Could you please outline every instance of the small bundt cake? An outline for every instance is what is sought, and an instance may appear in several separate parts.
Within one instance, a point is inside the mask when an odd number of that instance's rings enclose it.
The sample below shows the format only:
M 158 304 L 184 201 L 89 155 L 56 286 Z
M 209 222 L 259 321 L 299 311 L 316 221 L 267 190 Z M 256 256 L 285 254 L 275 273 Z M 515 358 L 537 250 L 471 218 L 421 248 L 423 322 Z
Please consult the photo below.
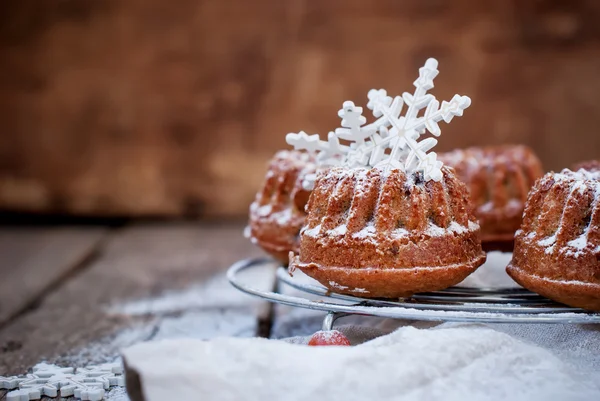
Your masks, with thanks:
M 529 191 L 537 179 L 543 175 L 541 163 L 532 150 L 525 146 L 519 145 L 505 145 L 499 146 L 478 148 L 474 147 L 461 150 L 456 150 L 439 155 L 439 159 L 449 166 L 454 167 L 459 178 L 466 183 L 469 189 L 472 206 L 481 226 L 482 238 L 484 249 L 491 249 L 511 250 L 515 231 L 520 227 L 525 202 Z
M 574 172 L 566 169 L 559 173 L 548 173 L 536 183 L 527 200 L 522 226 L 515 236 L 515 246 L 512 260 L 507 268 L 508 274 L 523 287 L 564 304 L 594 310 L 600 310 L 600 172 L 592 172 L 581 170 Z
M 600 171 L 600 161 L 598 160 L 589 160 L 581 162 L 574 164 L 571 170 L 576 171 L 582 169 L 590 171 Z
M 313 157 L 305 152 L 284 150 L 277 152 L 270 162 L 264 183 L 250 207 L 249 225 L 247 230 L 247 234 L 251 240 L 277 259 L 287 263 L 289 251 L 298 251 L 299 241 L 299 233 L 304 223 L 306 215 L 305 206 L 311 193 L 303 188 L 302 181 L 306 175 L 314 173 L 316 168 Z
M 307 206 L 308 214 L 306 225 L 302 230 L 299 256 L 290 254 L 291 273 L 297 267 L 334 292 L 373 298 L 393 298 L 409 296 L 414 293 L 444 289 L 460 282 L 486 260 L 481 247 L 480 229 L 469 207 L 468 190 L 450 168 L 442 167 L 443 178 L 440 182 L 430 181 L 424 182 L 421 173 L 408 174 L 396 168 L 388 172 L 375 168 L 371 169 L 359 168 L 352 169 L 334 168 L 319 174 Z

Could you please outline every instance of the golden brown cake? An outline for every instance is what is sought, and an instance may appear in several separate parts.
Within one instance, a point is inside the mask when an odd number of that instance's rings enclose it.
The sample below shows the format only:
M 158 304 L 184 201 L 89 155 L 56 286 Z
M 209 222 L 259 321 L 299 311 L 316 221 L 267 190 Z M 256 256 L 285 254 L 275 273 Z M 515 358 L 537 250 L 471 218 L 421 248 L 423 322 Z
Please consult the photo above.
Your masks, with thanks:
M 582 169 L 590 171 L 600 171 L 600 161 L 598 160 L 589 160 L 581 162 L 574 164 L 571 170 L 576 171 Z
M 468 190 L 450 168 L 442 167 L 442 181 L 423 181 L 420 173 L 407 174 L 397 169 L 386 172 L 376 168 L 372 169 L 358 168 L 354 169 L 334 168 L 319 175 L 307 206 L 308 214 L 306 225 L 301 232 L 301 242 L 299 256 L 290 255 L 291 272 L 297 267 L 334 292 L 373 298 L 379 297 L 390 298 L 404 297 L 419 292 L 444 289 L 460 282 L 486 260 L 481 247 L 480 229 L 469 207 Z
M 521 228 L 516 234 L 513 258 L 507 268 L 508 274 L 523 287 L 564 304 L 594 310 L 600 310 L 600 172 L 592 172 L 581 170 L 574 172 L 566 169 L 559 173 L 548 173 L 536 183 L 528 198 Z
M 306 215 L 305 207 L 311 191 L 303 189 L 302 182 L 305 176 L 315 172 L 314 158 L 307 153 L 298 151 L 278 151 L 270 162 L 263 186 L 256 196 L 255 201 L 251 204 L 248 234 L 251 240 L 277 259 L 287 264 L 289 251 L 298 251 L 299 241 L 299 233 L 304 223 Z
M 520 227 L 524 206 L 529 191 L 537 179 L 544 175 L 540 161 L 530 148 L 520 145 L 506 145 L 480 148 L 474 147 L 440 154 L 439 159 L 449 166 L 454 167 L 459 178 L 467 184 L 475 214 L 481 226 L 483 248 L 490 250 L 494 249 L 511 250 L 515 231 Z

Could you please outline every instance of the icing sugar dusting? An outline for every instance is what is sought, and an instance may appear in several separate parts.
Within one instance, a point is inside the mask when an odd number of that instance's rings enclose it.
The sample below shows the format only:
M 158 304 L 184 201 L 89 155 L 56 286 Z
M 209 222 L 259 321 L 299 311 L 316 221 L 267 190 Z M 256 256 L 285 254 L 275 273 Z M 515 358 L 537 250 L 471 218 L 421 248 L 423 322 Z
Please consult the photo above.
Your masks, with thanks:
M 319 233 L 321 230 L 321 226 L 320 224 L 312 228 L 305 227 L 302 231 L 302 235 L 305 235 L 311 237 L 316 237 Z
M 554 245 L 556 242 L 556 234 L 538 241 L 538 245 L 542 247 L 546 247 L 545 253 L 551 255 L 554 251 Z
M 583 250 L 587 245 L 587 241 L 586 232 L 575 239 L 567 243 L 568 246 L 575 248 L 579 250 Z
M 457 234 L 461 234 L 479 229 L 479 224 L 469 221 L 468 227 L 463 226 L 454 221 L 450 223 L 447 229 L 438 226 L 430 223 L 427 229 L 426 228 L 425 234 L 432 237 L 442 236 L 447 235 L 448 232 Z
M 370 292 L 364 288 L 355 288 L 351 289 L 350 290 L 348 286 L 341 285 L 334 281 L 329 281 L 328 283 L 330 288 L 341 291 L 348 290 L 355 293 L 362 293 L 366 294 Z
M 551 236 L 538 241 L 538 244 L 543 247 L 547 247 L 553 245 L 556 241 L 556 235 L 553 235 Z
M 328 283 L 331 288 L 339 290 L 345 290 L 349 288 L 349 287 L 341 285 L 334 281 L 329 281 Z
M 431 237 L 435 237 L 442 236 L 446 234 L 447 230 L 438 226 L 430 223 L 425 231 L 425 234 Z
M 468 224 L 469 231 L 474 231 L 479 229 L 480 227 L 478 223 L 473 221 L 469 221 Z
M 376 230 L 373 224 L 371 222 L 370 224 L 366 225 L 363 229 L 353 234 L 353 238 L 365 238 L 374 236 L 376 234 Z
M 347 232 L 347 226 L 345 225 L 340 225 L 334 229 L 329 231 L 330 234 L 337 235 L 345 235 Z
M 449 226 L 449 230 L 452 232 L 454 232 L 460 234 L 470 231 L 470 229 L 461 225 L 454 221 L 452 221 Z
M 554 174 L 553 177 L 555 181 L 560 181 L 564 180 L 567 181 L 571 181 L 574 179 L 582 181 L 591 180 L 596 180 L 600 179 L 600 170 L 596 170 L 592 171 L 581 169 L 577 171 L 572 171 L 568 169 L 564 169 L 559 173 Z

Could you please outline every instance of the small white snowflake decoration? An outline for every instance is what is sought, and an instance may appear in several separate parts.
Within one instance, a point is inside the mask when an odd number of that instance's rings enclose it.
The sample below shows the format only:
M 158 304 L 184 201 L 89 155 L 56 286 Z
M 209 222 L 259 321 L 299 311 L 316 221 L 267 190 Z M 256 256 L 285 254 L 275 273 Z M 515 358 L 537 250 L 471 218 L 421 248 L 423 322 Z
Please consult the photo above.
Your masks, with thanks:
M 0 377 L 0 389 L 12 390 L 6 396 L 6 401 L 24 401 L 37 400 L 44 396 L 53 398 L 59 396 L 63 397 L 74 396 L 84 401 L 99 401 L 103 399 L 106 390 L 113 386 L 124 386 L 125 382 L 123 374 L 123 367 L 121 363 L 114 363 L 75 369 L 70 367 L 64 368 L 49 364 L 41 363 L 33 367 L 33 373 L 22 377 Z
M 437 60 L 430 58 L 419 70 L 419 76 L 413 83 L 416 89 L 413 94 L 405 92 L 402 96 L 390 97 L 384 89 L 368 91 L 368 106 L 377 120 L 365 126 L 366 118 L 362 115 L 363 109 L 350 101 L 345 101 L 338 114 L 341 119 L 341 127 L 329 133 L 327 141 L 320 140 L 319 135 L 308 135 L 304 132 L 291 133 L 286 136 L 286 141 L 295 148 L 305 150 L 316 155 L 318 163 L 323 166 L 370 167 L 386 169 L 399 168 L 408 173 L 421 172 L 425 180 L 441 181 L 442 177 L 442 162 L 438 162 L 436 152 L 428 152 L 438 143 L 435 138 L 418 139 L 427 131 L 437 137 L 442 133 L 438 124 L 441 120 L 448 123 L 456 116 L 462 116 L 464 109 L 468 108 L 471 102 L 468 96 L 455 95 L 450 101 L 439 102 L 435 97 L 427 92 L 434 87 L 433 80 L 439 74 Z M 340 144 L 340 140 L 348 141 L 349 145 Z M 407 106 L 405 114 L 401 115 L 405 104 Z

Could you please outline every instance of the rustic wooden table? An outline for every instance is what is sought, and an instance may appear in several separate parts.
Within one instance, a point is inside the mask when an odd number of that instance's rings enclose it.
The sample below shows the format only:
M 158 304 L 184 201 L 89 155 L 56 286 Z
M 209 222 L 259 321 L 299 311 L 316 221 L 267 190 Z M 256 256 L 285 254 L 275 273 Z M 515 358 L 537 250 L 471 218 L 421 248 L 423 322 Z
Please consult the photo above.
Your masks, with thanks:
M 117 228 L 81 226 L 67 227 L 0 227 L 0 375 L 20 375 L 40 361 L 78 366 L 108 361 L 117 357 L 119 348 L 156 337 L 165 338 L 179 335 L 206 338 L 221 335 L 268 336 L 271 327 L 272 305 L 253 299 L 238 301 L 242 295 L 227 287 L 222 272 L 236 260 L 262 254 L 242 234 L 243 224 L 212 224 L 170 223 L 166 224 L 135 224 Z M 274 276 L 270 274 L 259 278 L 266 289 L 273 286 Z M 0 400 L 4 399 L 6 392 L 0 392 Z

